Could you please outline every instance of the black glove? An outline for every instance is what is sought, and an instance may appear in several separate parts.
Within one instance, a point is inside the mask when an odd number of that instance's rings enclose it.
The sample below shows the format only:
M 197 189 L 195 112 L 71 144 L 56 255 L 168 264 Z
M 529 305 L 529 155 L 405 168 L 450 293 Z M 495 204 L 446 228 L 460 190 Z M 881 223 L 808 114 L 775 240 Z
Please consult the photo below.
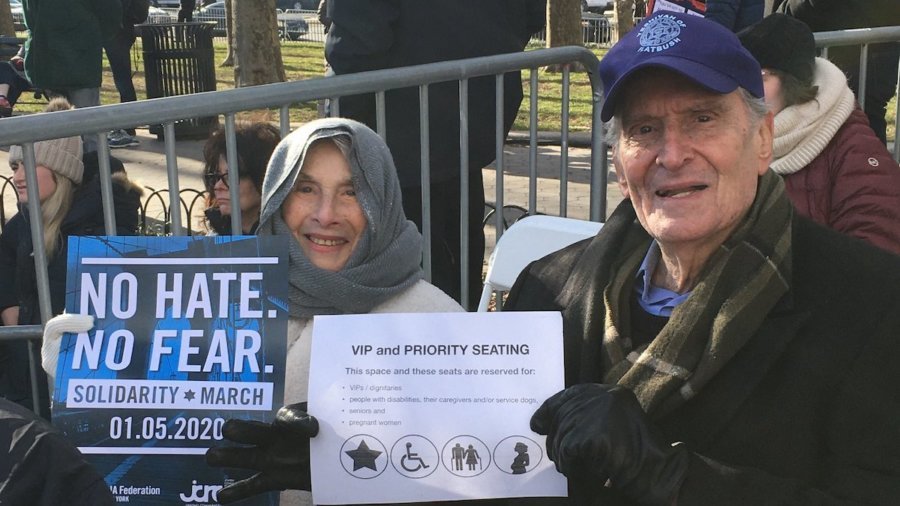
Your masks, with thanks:
M 291 489 L 311 490 L 309 454 L 309 439 L 317 434 L 319 429 L 318 420 L 306 413 L 306 402 L 280 407 L 272 424 L 252 421 L 230 419 L 223 425 L 223 434 L 226 439 L 237 443 L 255 445 L 250 447 L 215 447 L 208 450 L 206 456 L 207 464 L 214 467 L 232 467 L 259 471 L 254 476 L 227 486 L 218 492 L 218 502 L 225 504 L 270 491 Z
M 595 486 L 609 480 L 612 486 L 628 498 L 641 504 L 672 504 L 687 472 L 689 455 L 684 445 L 671 445 L 647 419 L 634 394 L 626 388 L 612 385 L 594 384 L 580 384 L 568 388 L 547 399 L 531 417 L 531 428 L 539 434 L 546 435 L 547 456 L 555 462 L 557 470 L 568 477 L 571 484 L 583 483 Z

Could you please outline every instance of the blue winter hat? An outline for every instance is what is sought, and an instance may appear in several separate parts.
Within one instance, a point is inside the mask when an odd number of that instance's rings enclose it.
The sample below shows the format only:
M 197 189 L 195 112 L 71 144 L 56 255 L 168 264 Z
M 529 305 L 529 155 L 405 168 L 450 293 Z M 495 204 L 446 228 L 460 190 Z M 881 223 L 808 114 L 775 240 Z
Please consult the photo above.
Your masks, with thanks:
M 723 94 L 729 93 L 741 86 L 754 96 L 762 98 L 764 93 L 760 67 L 757 61 L 742 45 L 734 33 L 715 22 L 693 15 L 675 12 L 660 11 L 647 18 L 616 43 L 600 62 L 599 71 L 604 88 L 605 99 L 601 112 L 601 119 L 606 122 L 612 117 L 621 91 L 625 88 L 624 84 L 633 73 L 640 69 L 653 66 L 665 68 L 679 73 L 712 91 Z

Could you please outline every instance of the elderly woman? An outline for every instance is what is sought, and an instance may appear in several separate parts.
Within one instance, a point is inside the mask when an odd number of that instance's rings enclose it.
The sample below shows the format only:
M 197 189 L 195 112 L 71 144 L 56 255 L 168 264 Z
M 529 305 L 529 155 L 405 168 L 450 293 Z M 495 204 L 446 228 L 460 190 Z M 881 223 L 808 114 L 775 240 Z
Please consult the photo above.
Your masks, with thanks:
M 900 253 L 900 168 L 871 128 L 865 115 L 859 107 L 842 71 L 828 60 L 816 57 L 814 37 L 807 25 L 795 18 L 775 13 L 738 34 L 742 43 L 758 61 L 762 69 L 766 103 L 775 115 L 774 150 L 771 168 L 783 177 L 789 197 L 799 213 L 823 225 L 896 253 Z
M 246 235 L 255 234 L 259 221 L 262 186 L 267 164 L 271 155 L 281 138 L 278 128 L 266 122 L 241 122 L 236 125 L 235 135 L 237 158 L 237 169 L 239 174 L 238 205 L 241 211 L 241 232 Z M 229 168 L 226 157 L 226 141 L 224 128 L 219 128 L 209 138 L 203 148 L 205 166 L 204 175 L 204 183 L 208 196 L 209 207 L 204 211 L 204 224 L 211 235 L 231 235 L 231 224 L 230 220 L 232 205 L 228 179 Z
M 298 489 L 309 490 L 308 438 L 317 432 L 317 422 L 303 411 L 307 393 L 313 315 L 334 314 L 437 312 L 462 311 L 461 307 L 447 295 L 422 279 L 420 264 L 422 239 L 414 224 L 403 213 L 400 189 L 392 157 L 382 139 L 365 125 L 346 119 L 314 120 L 286 137 L 277 147 L 269 163 L 263 187 L 259 233 L 291 236 L 290 251 L 288 348 L 285 391 L 286 403 L 271 426 L 233 420 L 226 423 L 225 436 L 235 441 L 259 445 L 251 448 L 214 448 L 206 455 L 210 465 L 246 467 L 260 471 L 253 477 L 219 491 L 218 500 L 224 503 L 271 490 Z M 309 504 L 307 492 L 283 492 L 280 504 Z

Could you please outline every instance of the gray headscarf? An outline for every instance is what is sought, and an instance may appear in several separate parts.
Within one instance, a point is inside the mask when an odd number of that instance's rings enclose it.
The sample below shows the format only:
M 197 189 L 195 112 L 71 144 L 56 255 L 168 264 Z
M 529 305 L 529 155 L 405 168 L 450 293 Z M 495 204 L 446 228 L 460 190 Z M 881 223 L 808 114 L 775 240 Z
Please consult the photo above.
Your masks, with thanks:
M 337 118 L 326 118 L 307 123 L 286 137 L 279 143 L 270 159 L 263 184 L 259 235 L 286 235 L 290 237 L 289 298 L 291 316 L 302 318 L 326 314 L 363 314 L 406 289 L 422 277 L 421 264 L 422 238 L 413 222 L 407 220 L 402 207 L 400 188 L 392 156 L 383 140 L 367 126 L 352 120 Z M 338 136 L 349 137 L 351 147 L 348 161 L 358 201 L 367 220 L 367 225 L 347 264 L 337 273 L 315 267 L 306 256 L 282 218 L 281 207 L 295 183 L 308 150 L 314 141 Z

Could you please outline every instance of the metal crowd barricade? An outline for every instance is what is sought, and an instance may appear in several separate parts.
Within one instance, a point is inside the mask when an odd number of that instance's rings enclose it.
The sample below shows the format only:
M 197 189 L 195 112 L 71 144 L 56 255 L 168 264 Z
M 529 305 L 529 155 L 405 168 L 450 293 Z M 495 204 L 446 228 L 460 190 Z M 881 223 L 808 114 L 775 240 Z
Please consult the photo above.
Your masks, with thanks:
M 294 104 L 338 97 L 334 110 L 339 111 L 339 96 L 376 92 L 377 131 L 385 136 L 385 90 L 419 86 L 422 120 L 422 181 L 428 183 L 428 84 L 457 80 L 460 88 L 460 132 L 462 192 L 462 251 L 468 250 L 465 222 L 482 218 L 466 216 L 468 123 L 467 91 L 469 78 L 494 75 L 496 80 L 497 139 L 502 141 L 503 73 L 531 69 L 531 91 L 529 170 L 532 181 L 528 212 L 536 212 L 537 101 L 538 69 L 545 66 L 578 63 L 587 71 L 592 89 L 592 144 L 598 148 L 591 151 L 591 220 L 604 220 L 606 211 L 607 160 L 600 118 L 601 87 L 596 71 L 599 59 L 584 47 L 564 47 L 446 62 L 301 81 L 161 98 L 143 101 L 11 118 L 0 121 L 0 138 L 3 145 L 23 145 L 28 192 L 37 192 L 34 153 L 35 141 L 78 135 L 96 136 L 100 155 L 108 155 L 107 131 L 150 124 L 163 125 L 170 206 L 171 233 L 185 235 L 179 198 L 179 173 L 176 152 L 175 122 L 186 118 L 223 114 L 226 136 L 226 156 L 229 166 L 236 166 L 235 115 L 243 111 L 275 108 L 279 110 L 282 135 L 290 131 L 290 107 Z M 47 261 L 43 246 L 40 219 L 31 222 L 42 321 L 46 322 L 51 316 Z M 115 229 L 109 156 L 100 156 L 101 193 L 107 234 L 114 235 Z M 430 197 L 424 191 L 423 206 L 424 268 L 430 280 Z M 41 336 L 41 326 L 0 328 L 0 339 L 28 338 L 32 347 Z M 497 191 L 496 208 L 503 209 L 503 142 L 498 142 L 496 155 Z M 560 113 L 564 139 L 568 134 L 569 113 L 566 90 Z M 238 201 L 238 172 L 231 171 L 228 178 L 232 201 Z M 37 195 L 29 193 L 29 214 L 40 216 Z M 233 230 L 240 230 L 240 208 L 233 208 L 231 219 Z M 466 274 L 471 267 L 463 263 L 462 299 L 467 300 Z M 570 83 L 570 67 L 563 66 L 563 86 Z M 497 213 L 497 233 L 502 234 L 502 213 Z M 564 179 L 568 167 L 561 164 L 560 173 Z M 39 364 L 31 363 L 33 378 Z M 565 213 L 566 203 L 562 200 L 560 212 Z
M 818 32 L 814 34 L 817 47 L 822 48 L 822 58 L 828 58 L 828 49 L 837 46 L 859 46 L 860 55 L 859 78 L 859 84 L 857 92 L 857 99 L 861 107 L 865 108 L 865 94 L 867 82 L 868 54 L 868 46 L 871 44 L 887 42 L 900 42 L 900 26 L 888 27 L 867 28 L 824 32 Z M 893 146 L 893 156 L 896 161 L 900 161 L 900 142 L 898 142 L 898 133 L 900 133 L 900 98 L 895 103 L 895 140 Z M 895 86 L 895 97 L 899 91 Z M 898 71 L 898 81 L 900 81 L 900 71 Z
M 529 166 L 529 214 L 537 211 L 537 111 L 538 67 L 578 62 L 586 69 L 592 90 L 590 198 L 589 219 L 603 222 L 606 217 L 608 160 L 600 111 L 603 89 L 596 74 L 598 58 L 584 47 L 563 47 L 354 74 L 179 96 L 75 110 L 8 118 L 0 122 L 0 145 L 23 145 L 29 196 L 29 214 L 39 216 L 33 144 L 37 141 L 76 135 L 95 135 L 100 154 L 109 154 L 106 133 L 111 130 L 153 124 L 163 125 L 170 204 L 171 233 L 184 236 L 181 212 L 178 162 L 175 149 L 175 123 L 186 118 L 224 114 L 226 138 L 226 156 L 229 166 L 236 166 L 235 114 L 243 111 L 274 108 L 279 110 L 281 131 L 284 136 L 291 130 L 289 114 L 292 104 L 365 93 L 376 93 L 377 130 L 383 137 L 386 133 L 385 90 L 418 86 L 420 99 L 423 190 L 428 188 L 430 162 L 428 158 L 428 84 L 458 80 L 460 90 L 461 204 L 462 253 L 469 249 L 465 225 L 468 220 L 481 218 L 467 216 L 467 92 L 469 78 L 494 75 L 496 80 L 497 140 L 502 138 L 503 73 L 530 69 Z M 860 45 L 864 57 L 868 43 L 900 40 L 900 26 L 868 29 L 816 33 L 818 46 Z M 51 317 L 46 255 L 43 246 L 40 220 L 31 222 L 41 316 L 44 323 Z M 109 157 L 100 155 L 101 190 L 107 234 L 113 235 L 115 230 Z M 0 340 L 29 339 L 29 346 L 34 346 L 41 336 L 41 326 L 0 327 Z M 563 67 L 560 146 L 568 148 L 568 88 L 571 71 Z M 430 199 L 426 191 L 423 197 L 424 268 L 430 278 Z M 497 142 L 496 163 L 496 209 L 503 209 L 503 142 Z M 560 156 L 560 215 L 566 215 L 567 156 Z M 229 182 L 232 202 L 238 202 L 238 171 L 229 171 Z M 462 300 L 468 299 L 466 282 L 467 255 L 461 254 L 464 264 L 461 276 Z M 240 210 L 236 206 L 232 211 L 231 221 L 233 230 L 240 230 Z M 503 212 L 495 214 L 498 237 L 503 228 Z M 31 362 L 32 377 L 35 382 L 37 363 Z M 333 109 L 335 115 L 339 114 L 339 100 Z M 895 142 L 894 154 L 897 159 L 899 143 Z

